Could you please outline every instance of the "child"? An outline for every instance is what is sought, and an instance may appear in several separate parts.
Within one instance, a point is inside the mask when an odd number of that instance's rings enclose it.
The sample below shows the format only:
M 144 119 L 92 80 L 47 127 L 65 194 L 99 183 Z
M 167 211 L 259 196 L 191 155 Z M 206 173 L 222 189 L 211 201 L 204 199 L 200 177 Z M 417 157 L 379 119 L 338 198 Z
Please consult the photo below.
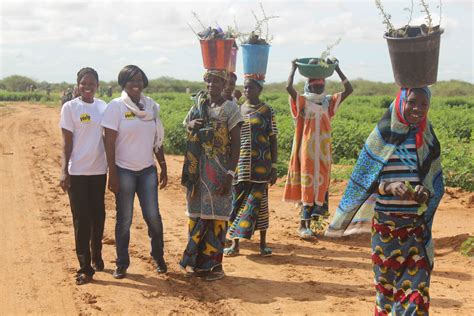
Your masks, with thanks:
M 301 220 L 297 233 L 303 240 L 315 236 L 310 227 L 311 219 L 319 220 L 328 215 L 327 207 L 323 213 L 323 206 L 327 197 L 330 178 L 331 156 L 331 127 L 330 123 L 340 105 L 352 92 L 353 88 L 337 64 L 335 69 L 344 85 L 344 91 L 333 95 L 324 95 L 325 79 L 319 78 L 308 78 L 305 84 L 303 95 L 298 95 L 293 86 L 294 76 L 297 66 L 294 60 L 287 84 L 287 90 L 290 96 L 290 103 L 291 113 L 295 121 L 295 132 L 287 179 L 284 192 L 284 200 L 301 204 Z

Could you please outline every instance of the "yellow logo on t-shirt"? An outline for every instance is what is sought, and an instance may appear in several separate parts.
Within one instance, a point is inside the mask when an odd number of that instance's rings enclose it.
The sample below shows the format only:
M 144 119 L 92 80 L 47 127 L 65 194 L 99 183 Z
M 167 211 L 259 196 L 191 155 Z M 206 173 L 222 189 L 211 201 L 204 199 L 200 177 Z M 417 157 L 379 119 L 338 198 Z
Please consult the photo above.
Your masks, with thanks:
M 135 114 L 133 112 L 129 111 L 127 113 L 126 111 L 124 115 L 125 119 L 130 120 L 136 119 L 135 118 Z
M 80 115 L 80 119 L 81 123 L 90 123 L 91 119 L 90 115 L 88 113 L 84 113 Z

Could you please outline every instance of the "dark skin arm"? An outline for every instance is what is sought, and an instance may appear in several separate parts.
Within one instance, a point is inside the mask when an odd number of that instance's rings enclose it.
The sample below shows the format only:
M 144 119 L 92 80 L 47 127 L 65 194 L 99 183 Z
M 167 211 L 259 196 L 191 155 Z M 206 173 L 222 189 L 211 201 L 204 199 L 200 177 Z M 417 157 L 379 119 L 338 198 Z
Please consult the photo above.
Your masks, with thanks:
M 272 160 L 272 164 L 276 164 L 278 159 L 277 158 L 278 153 L 277 136 L 275 135 L 271 135 L 270 138 L 270 147 Z M 271 186 L 276 183 L 277 177 L 277 169 L 272 167 L 271 171 L 270 180 L 270 184 Z
M 115 144 L 118 133 L 114 130 L 108 128 L 104 128 L 105 133 L 104 142 L 107 160 L 109 173 L 108 182 L 108 189 L 116 195 L 119 191 L 119 184 L 116 166 L 115 159 Z
M 63 143 L 63 151 L 62 168 L 62 172 L 60 180 L 60 186 L 65 193 L 70 187 L 70 176 L 68 170 L 68 166 L 72 151 L 73 145 L 73 133 L 66 129 L 62 129 Z
M 335 70 L 338 74 L 341 80 L 341 82 L 344 82 L 345 79 L 346 81 L 344 84 L 344 91 L 342 92 L 341 99 L 341 103 L 353 92 L 353 88 L 351 84 L 341 70 L 340 71 L 339 63 L 337 63 Z
M 155 152 L 155 156 L 157 160 L 160 167 L 160 173 L 159 180 L 160 186 L 159 184 L 159 189 L 162 189 L 166 187 L 168 179 L 167 174 L 167 167 L 164 154 L 164 147 L 162 146 Z
M 234 171 L 237 165 L 239 159 L 240 151 L 240 124 L 237 124 L 230 132 L 230 145 L 231 149 L 229 165 L 229 170 Z M 225 195 L 229 193 L 232 183 L 233 178 L 231 175 L 227 175 L 224 183 L 220 187 L 216 192 L 221 195 Z
M 286 87 L 287 91 L 293 100 L 296 100 L 297 96 L 297 93 L 293 86 L 294 76 L 295 73 L 297 68 L 296 61 L 296 59 L 291 62 L 292 63 L 292 67 L 287 81 L 287 85 Z

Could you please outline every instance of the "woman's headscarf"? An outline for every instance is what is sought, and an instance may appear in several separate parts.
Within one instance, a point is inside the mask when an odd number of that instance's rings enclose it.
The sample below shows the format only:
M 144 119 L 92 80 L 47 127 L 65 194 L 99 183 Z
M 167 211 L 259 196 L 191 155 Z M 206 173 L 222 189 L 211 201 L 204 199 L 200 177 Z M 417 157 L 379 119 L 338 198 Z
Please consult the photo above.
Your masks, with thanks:
M 244 74 L 244 79 L 247 79 L 252 80 L 258 84 L 262 89 L 265 82 L 265 74 Z
M 408 123 L 405 117 L 405 113 L 407 106 L 407 101 L 408 97 L 413 90 L 419 90 L 424 92 L 430 101 L 431 95 L 431 91 L 427 86 L 422 88 L 410 89 L 404 88 L 400 89 L 395 100 L 395 107 L 396 113 L 398 118 L 401 123 L 407 126 L 411 126 L 413 124 Z M 422 144 L 423 141 L 422 136 L 427 124 L 427 115 L 425 115 L 417 126 L 416 141 L 416 147 L 419 148 Z
M 312 103 L 322 104 L 323 100 L 324 100 L 325 96 L 324 92 L 320 94 L 317 94 L 310 91 L 309 88 L 312 84 L 320 85 L 325 83 L 325 79 L 309 79 L 305 81 L 303 97 L 304 96 L 308 101 L 314 102 Z
M 223 79 L 223 80 L 227 81 L 228 77 L 228 73 L 227 70 L 206 70 L 206 71 L 203 76 L 203 78 L 205 81 L 209 78 L 208 77 L 212 75 Z

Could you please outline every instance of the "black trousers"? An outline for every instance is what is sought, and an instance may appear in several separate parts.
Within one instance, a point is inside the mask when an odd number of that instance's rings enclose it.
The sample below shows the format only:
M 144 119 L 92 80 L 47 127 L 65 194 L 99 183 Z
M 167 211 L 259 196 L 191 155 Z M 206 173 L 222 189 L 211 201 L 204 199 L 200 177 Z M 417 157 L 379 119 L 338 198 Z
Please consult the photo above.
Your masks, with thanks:
M 76 252 L 80 267 L 77 273 L 83 273 L 91 276 L 95 273 L 91 265 L 91 261 L 94 263 L 102 262 L 102 241 L 105 219 L 105 207 L 104 198 L 106 183 L 106 174 L 102 175 L 82 176 L 71 176 L 71 185 L 68 191 L 73 220 L 75 239 Z

